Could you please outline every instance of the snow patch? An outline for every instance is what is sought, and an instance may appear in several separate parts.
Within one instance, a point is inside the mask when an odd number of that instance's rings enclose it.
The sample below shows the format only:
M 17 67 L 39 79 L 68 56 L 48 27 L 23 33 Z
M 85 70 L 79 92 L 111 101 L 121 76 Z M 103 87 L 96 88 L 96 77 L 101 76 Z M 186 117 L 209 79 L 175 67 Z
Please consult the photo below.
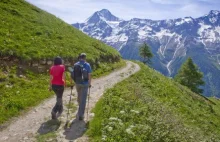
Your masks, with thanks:
M 152 28 L 148 26 L 145 26 L 141 28 L 138 32 L 138 38 L 141 39 L 146 38 L 148 35 L 152 30 Z
M 118 40 L 120 36 L 118 35 L 112 35 L 114 36 L 106 37 L 105 40 L 107 40 L 109 42 L 118 42 Z
M 171 74 L 171 71 L 170 66 L 173 61 L 172 59 L 171 62 L 170 60 L 166 66 L 167 69 L 170 77 Z
M 134 24 L 130 24 L 129 27 L 132 29 L 138 29 L 139 27 L 139 26 Z
M 117 28 L 118 27 L 120 22 L 118 21 L 106 21 L 106 22 L 109 26 L 113 28 Z
M 170 31 L 165 29 L 161 30 L 161 31 L 156 33 L 155 36 L 159 38 L 160 39 L 164 36 L 172 36 L 176 34 L 174 33 L 170 33 Z
M 216 28 L 215 26 L 215 31 L 220 34 L 220 27 L 218 25 Z
M 137 33 L 141 36 L 145 36 L 148 32 L 143 30 L 141 30 Z
M 119 39 L 119 41 L 122 41 L 123 42 L 128 40 L 128 36 L 127 36 L 124 34 L 123 33 Z
M 192 18 L 188 17 L 183 19 L 182 19 L 174 24 L 177 26 L 180 25 L 184 23 L 189 23 L 193 21 Z
M 128 43 L 126 42 L 124 43 L 119 47 L 118 51 L 119 51 Z
M 185 55 L 181 55 L 177 54 L 180 52 L 178 51 L 182 49 L 180 48 L 184 48 L 184 43 L 186 39 L 186 37 L 181 43 L 180 38 L 182 38 L 182 36 L 178 36 L 178 47 L 176 48 L 172 58 L 173 59 L 169 61 L 166 66 L 166 67 L 168 71 L 170 77 L 172 73 L 171 68 L 172 63 L 177 59 L 175 58 L 182 56 L 186 56 L 186 51 L 184 50 L 185 51 L 184 54 Z
M 199 23 L 200 27 L 197 33 L 200 35 L 202 35 L 202 33 L 206 31 L 208 29 L 212 27 L 210 25 L 206 25 L 203 23 Z
M 127 34 L 122 34 L 120 35 L 113 35 L 105 38 L 106 41 L 111 42 L 116 42 L 114 43 L 119 42 L 127 42 L 128 38 L 129 37 L 125 35 Z
M 217 20 L 217 18 L 215 17 L 211 18 L 208 20 L 212 23 L 215 23 Z

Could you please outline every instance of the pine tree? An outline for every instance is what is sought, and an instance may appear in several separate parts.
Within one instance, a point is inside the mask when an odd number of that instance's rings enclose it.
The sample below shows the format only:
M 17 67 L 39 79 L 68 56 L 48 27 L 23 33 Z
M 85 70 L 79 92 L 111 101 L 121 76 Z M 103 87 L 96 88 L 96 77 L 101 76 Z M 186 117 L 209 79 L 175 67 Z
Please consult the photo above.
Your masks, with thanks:
M 145 43 L 141 45 L 139 51 L 140 56 L 143 58 L 143 63 L 147 63 L 148 62 L 149 64 L 151 57 L 152 59 L 153 55 L 151 51 L 149 46 Z
M 190 58 L 188 58 L 186 62 L 183 64 L 178 72 L 179 73 L 175 76 L 175 80 L 181 84 L 188 87 L 189 88 L 194 92 L 197 93 L 203 93 L 203 90 L 199 88 L 200 86 L 205 84 L 206 83 L 202 80 L 203 78 L 203 73 L 199 71 L 198 66 L 194 64 L 192 59 Z

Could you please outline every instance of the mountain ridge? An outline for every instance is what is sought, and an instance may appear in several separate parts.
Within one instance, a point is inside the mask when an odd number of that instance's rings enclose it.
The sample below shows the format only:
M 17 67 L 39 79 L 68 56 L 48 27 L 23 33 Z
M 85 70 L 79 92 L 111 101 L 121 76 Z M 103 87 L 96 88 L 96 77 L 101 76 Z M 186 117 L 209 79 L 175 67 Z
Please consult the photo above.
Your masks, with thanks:
M 152 47 L 152 51 L 154 54 L 153 63 L 152 67 L 165 75 L 173 77 L 177 72 L 181 65 L 188 57 L 192 57 L 195 62 L 206 76 L 204 78 L 207 84 L 204 86 L 206 96 L 220 96 L 220 82 L 215 79 L 220 70 L 220 44 L 219 46 L 220 38 L 220 12 L 217 10 L 212 10 L 207 14 L 197 18 L 187 17 L 174 19 L 162 20 L 156 20 L 133 18 L 130 20 L 121 20 L 110 21 L 106 19 L 100 19 L 95 23 L 89 23 L 91 22 L 73 24 L 72 25 L 92 37 L 102 41 L 118 50 L 125 59 L 135 59 L 141 60 L 141 57 L 139 56 L 138 49 L 141 43 L 146 42 Z M 104 14 L 111 14 L 112 17 L 111 11 Z

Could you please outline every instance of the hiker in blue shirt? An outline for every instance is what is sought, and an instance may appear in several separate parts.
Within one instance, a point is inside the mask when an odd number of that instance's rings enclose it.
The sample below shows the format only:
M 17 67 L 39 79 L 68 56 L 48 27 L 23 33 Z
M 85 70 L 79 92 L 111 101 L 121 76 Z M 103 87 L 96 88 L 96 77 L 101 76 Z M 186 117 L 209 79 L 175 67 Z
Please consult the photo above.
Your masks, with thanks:
M 77 95 L 77 99 L 79 106 L 77 116 L 79 120 L 84 120 L 84 115 L 86 104 L 87 97 L 88 91 L 88 90 L 91 86 L 91 76 L 92 70 L 90 64 L 86 62 L 86 55 L 85 53 L 81 53 L 79 57 L 79 61 L 78 62 L 74 64 L 73 73 L 73 78 L 76 85 Z

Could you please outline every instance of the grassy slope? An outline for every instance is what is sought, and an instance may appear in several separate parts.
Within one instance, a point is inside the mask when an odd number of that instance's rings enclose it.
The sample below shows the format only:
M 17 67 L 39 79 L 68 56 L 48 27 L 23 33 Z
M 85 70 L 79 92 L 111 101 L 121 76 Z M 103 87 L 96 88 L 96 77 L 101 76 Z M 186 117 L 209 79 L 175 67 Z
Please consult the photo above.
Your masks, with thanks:
M 95 118 L 90 123 L 90 127 L 88 133 L 93 141 L 161 141 L 179 141 L 183 142 L 206 141 L 220 141 L 220 103 L 211 101 L 201 96 L 191 92 L 190 90 L 178 84 L 171 79 L 169 79 L 158 73 L 141 63 L 141 71 L 127 79 L 116 85 L 113 89 L 109 89 L 104 95 L 102 99 L 98 102 L 94 110 L 95 114 Z
M 1 56 L 7 56 L 11 55 L 27 60 L 31 59 L 54 58 L 54 56 L 60 55 L 65 58 L 76 58 L 79 53 L 84 52 L 88 53 L 88 59 L 91 60 L 99 59 L 102 55 L 106 60 L 111 59 L 115 56 L 119 57 L 119 53 L 115 50 L 97 40 L 90 38 L 78 30 L 67 24 L 61 20 L 50 14 L 36 7 L 29 4 L 23 0 L 0 0 L 0 16 L 1 20 L 0 29 L 0 42 Z
M 29 70 L 22 70 L 22 77 L 18 72 L 18 64 L 44 59 L 44 58 L 51 59 L 58 55 L 66 59 L 72 60 L 76 59 L 78 54 L 81 52 L 86 52 L 88 56 L 88 61 L 92 63 L 94 72 L 92 76 L 98 77 L 109 73 L 115 69 L 125 65 L 124 61 L 122 61 L 118 52 L 112 48 L 94 39 L 90 38 L 81 32 L 52 15 L 33 6 L 22 0 L 1 0 L 0 3 L 0 45 L 0 116 L 0 125 L 10 118 L 19 114 L 23 110 L 36 105 L 46 98 L 50 97 L 53 93 L 48 91 L 49 78 L 47 73 L 37 74 L 34 73 Z

